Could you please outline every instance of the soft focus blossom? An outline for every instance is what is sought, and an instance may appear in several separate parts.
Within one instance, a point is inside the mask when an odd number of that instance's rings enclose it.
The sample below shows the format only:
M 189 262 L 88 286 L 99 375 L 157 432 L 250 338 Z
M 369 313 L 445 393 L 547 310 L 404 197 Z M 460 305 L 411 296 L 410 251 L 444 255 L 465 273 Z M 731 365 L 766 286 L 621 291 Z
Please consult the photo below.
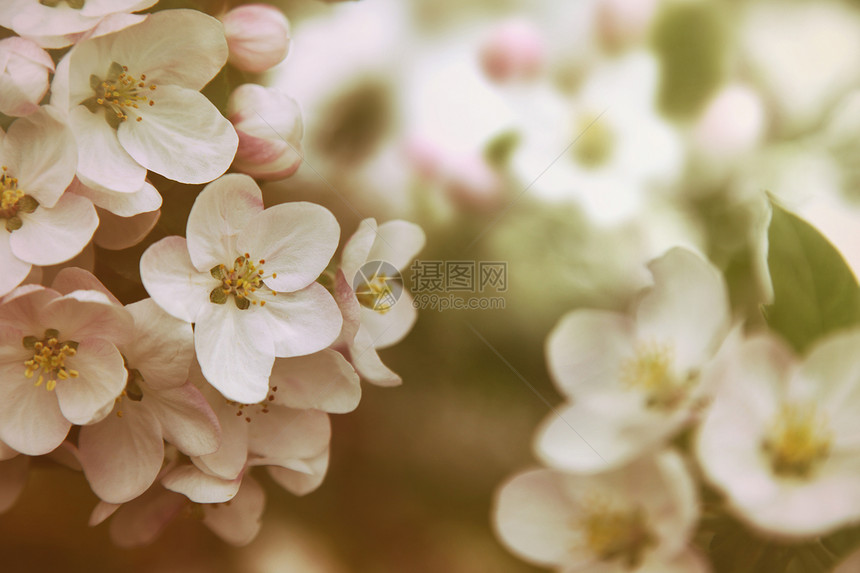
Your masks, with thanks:
M 295 173 L 302 161 L 302 144 L 303 126 L 301 112 L 297 102 L 276 88 L 268 88 L 254 84 L 244 84 L 235 89 L 228 99 L 227 116 L 234 126 L 239 138 L 238 148 L 233 164 L 234 169 L 260 179 L 283 179 Z
M 23 116 L 38 111 L 39 103 L 46 93 L 49 85 L 48 76 L 54 69 L 54 64 L 49 54 L 32 41 L 17 37 L 0 40 L 0 113 L 12 116 Z
M 40 111 L 15 121 L 6 134 L 0 132 L 0 218 L 6 226 L 0 232 L 0 295 L 8 292 L 25 278 L 33 265 L 54 265 L 68 260 L 80 253 L 90 240 L 99 221 L 91 201 L 83 197 L 64 192 L 74 177 L 76 154 L 74 139 L 70 131 L 50 107 L 43 107 Z
M 676 247 L 649 265 L 655 284 L 638 303 L 633 316 L 615 312 L 586 309 L 573 311 L 563 318 L 547 340 L 546 350 L 549 369 L 559 390 L 573 401 L 547 417 L 537 436 L 536 447 L 541 458 L 551 465 L 579 472 L 596 472 L 616 467 L 657 447 L 690 420 L 697 406 L 710 390 L 711 379 L 706 375 L 708 363 L 720 348 L 730 326 L 727 290 L 720 272 L 708 262 L 687 250 Z
M 105 17 L 143 10 L 155 4 L 158 0 L 9 0 L 0 5 L 0 26 L 12 29 L 21 36 L 32 39 L 41 46 L 47 48 L 61 48 L 72 44 L 86 32 L 96 27 Z
M 261 191 L 251 177 L 231 173 L 208 185 L 197 198 L 188 218 L 186 238 L 168 237 L 150 246 L 141 258 L 141 275 L 144 286 L 156 302 L 170 314 L 195 325 L 194 338 L 198 361 L 207 380 L 229 399 L 245 404 L 257 403 L 267 397 L 269 376 L 276 356 L 287 357 L 309 354 L 327 347 L 338 335 L 343 321 L 337 305 L 326 289 L 314 281 L 328 264 L 337 246 L 340 229 L 333 215 L 320 205 L 301 202 L 282 204 L 264 210 Z
M 860 462 L 856 449 L 860 433 L 856 414 L 860 394 L 857 382 L 860 371 L 855 358 L 860 336 L 856 329 L 830 336 L 815 346 L 801 362 L 796 359 L 781 341 L 772 336 L 761 336 L 751 339 L 741 346 L 724 376 L 725 380 L 699 432 L 697 443 L 698 458 L 707 478 L 726 494 L 730 506 L 751 525 L 770 534 L 795 537 L 809 537 L 821 535 L 860 518 L 860 486 L 856 478 Z
M 229 62 L 243 71 L 258 73 L 266 71 L 281 62 L 287 56 L 290 41 L 289 32 L 289 23 L 281 11 L 275 7 L 263 4 L 246 4 L 235 8 L 226 13 L 221 19 L 223 23 L 229 49 Z
M 239 140 L 232 126 L 199 90 L 217 74 L 227 60 L 227 48 L 221 23 L 202 13 L 189 10 L 168 10 L 151 15 L 144 22 L 107 35 L 83 41 L 75 46 L 58 66 L 52 89 L 52 104 L 69 110 L 69 120 L 78 144 L 78 178 L 88 186 L 112 191 L 135 192 L 143 187 L 147 169 L 183 183 L 205 183 L 219 176 L 230 166 Z
M 495 504 L 494 525 L 502 541 L 515 553 L 533 563 L 565 572 L 580 571 L 662 573 L 697 573 L 709 570 L 699 558 L 685 550 L 698 516 L 694 485 L 678 454 L 667 452 L 606 474 L 582 476 L 551 469 L 536 469 L 517 474 L 500 487 Z
M 544 53 L 545 49 L 540 31 L 533 23 L 526 20 L 510 20 L 497 25 L 490 33 L 482 45 L 480 55 L 483 70 L 491 78 L 496 81 L 502 82 L 521 79 L 531 79 L 539 74 L 544 63 Z
M 389 281 L 401 279 L 387 275 L 387 267 L 401 271 L 409 265 L 426 243 L 424 232 L 415 224 L 400 220 L 389 221 L 378 225 L 374 219 L 365 219 L 344 247 L 340 267 L 335 277 L 335 294 L 344 316 L 344 327 L 337 344 L 345 348 L 346 354 L 360 375 L 372 383 L 387 386 L 401 384 L 401 379 L 381 362 L 376 350 L 394 345 L 407 335 L 417 318 L 411 295 L 405 289 L 395 294 L 394 288 L 403 289 L 402 284 L 393 286 Z M 385 263 L 388 265 L 373 265 L 369 271 L 365 263 Z
M 684 152 L 679 136 L 671 125 L 661 117 L 656 107 L 659 67 L 655 57 L 645 52 L 635 52 L 616 60 L 607 61 L 593 71 L 572 99 L 546 87 L 537 86 L 534 92 L 519 95 L 522 111 L 520 132 L 521 140 L 512 158 L 512 167 L 523 187 L 536 196 L 551 202 L 576 202 L 595 223 L 610 226 L 632 219 L 648 199 L 648 195 L 670 186 L 680 177 Z
M 132 320 L 128 312 L 113 303 L 101 292 L 80 289 L 64 296 L 54 290 L 32 285 L 17 288 L 0 302 L 0 386 L 0 439 L 17 451 L 31 455 L 43 454 L 52 450 L 62 442 L 72 424 L 89 424 L 104 418 L 126 384 L 127 374 L 121 353 L 114 345 L 125 340 L 131 332 Z

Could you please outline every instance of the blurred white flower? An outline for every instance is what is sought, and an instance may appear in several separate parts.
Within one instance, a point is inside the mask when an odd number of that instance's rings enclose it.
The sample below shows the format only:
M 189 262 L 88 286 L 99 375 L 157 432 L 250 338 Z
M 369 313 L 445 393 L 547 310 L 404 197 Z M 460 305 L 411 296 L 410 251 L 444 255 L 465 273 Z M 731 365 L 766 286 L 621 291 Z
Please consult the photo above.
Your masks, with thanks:
M 860 519 L 860 483 L 856 478 L 860 462 L 856 448 L 860 434 L 856 412 L 860 404 L 860 366 L 856 359 L 856 350 L 860 344 L 860 332 L 853 330 L 832 335 L 814 346 L 803 361 L 798 361 L 781 341 L 772 336 L 753 337 L 741 346 L 726 370 L 721 388 L 700 429 L 697 440 L 697 455 L 706 477 L 727 495 L 727 502 L 742 518 L 763 532 L 782 537 L 810 537 L 824 534 Z
M 222 17 L 229 50 L 229 62 L 243 71 L 257 73 L 264 72 L 281 62 L 287 56 L 290 42 L 289 31 L 289 22 L 281 11 L 273 6 L 262 4 L 245 4 L 232 9 Z
M 221 23 L 209 16 L 193 10 L 166 10 L 149 16 L 142 23 L 77 44 L 59 64 L 53 82 L 51 103 L 68 111 L 70 123 L 78 143 L 78 178 L 88 186 L 111 191 L 134 192 L 143 188 L 147 168 L 181 183 L 205 183 L 221 175 L 230 166 L 239 141 L 232 126 L 199 90 L 217 74 L 227 60 L 227 48 Z
M 757 78 L 767 92 L 776 112 L 775 124 L 779 132 L 791 135 L 813 126 L 822 119 L 824 112 L 846 90 L 860 81 L 860 15 L 856 9 L 844 3 L 829 1 L 790 4 L 769 1 L 750 3 L 740 28 L 742 57 L 751 67 L 752 77 Z
M 260 179 L 276 180 L 288 177 L 295 173 L 302 163 L 302 143 L 303 127 L 301 111 L 296 101 L 276 88 L 268 88 L 255 84 L 244 84 L 235 89 L 230 95 L 226 113 L 228 118 L 233 124 L 239 138 L 238 148 L 233 163 L 233 169 Z
M 105 417 L 126 383 L 127 375 L 122 356 L 115 345 L 127 339 L 132 330 L 132 319 L 128 312 L 113 303 L 103 294 L 97 291 L 79 290 L 63 296 L 57 291 L 32 285 L 17 288 L 0 302 L 0 376 L 5 381 L 0 386 L 0 439 L 17 451 L 31 455 L 44 454 L 56 448 L 64 439 L 71 425 L 93 423 Z
M 141 278 L 146 289 L 158 304 L 173 316 L 195 324 L 194 338 L 198 361 L 207 380 L 227 398 L 243 404 L 254 404 L 267 397 L 269 378 L 275 358 L 306 355 L 327 347 L 338 335 L 343 320 L 333 297 L 315 280 L 326 267 L 338 246 L 339 224 L 329 211 L 316 204 L 300 202 L 277 205 L 264 210 L 261 190 L 249 176 L 230 173 L 211 183 L 197 197 L 188 218 L 186 238 L 168 237 L 150 246 L 141 258 Z
M 360 375 L 370 382 L 384 386 L 399 385 L 402 379 L 381 362 L 376 350 L 394 345 L 405 337 L 412 328 L 417 318 L 417 312 L 412 303 L 412 297 L 405 288 L 399 294 L 395 293 L 392 286 L 389 281 L 400 277 L 387 276 L 386 272 L 401 271 L 409 265 L 424 246 L 425 238 L 423 230 L 415 224 L 400 220 L 389 221 L 377 226 L 375 219 L 364 219 L 343 249 L 340 267 L 335 277 L 334 292 L 344 316 L 343 329 L 335 346 L 341 347 Z M 387 263 L 382 265 L 374 264 L 369 271 L 365 263 Z
M 634 217 L 650 193 L 666 188 L 680 177 L 684 156 L 681 140 L 675 129 L 659 115 L 656 104 L 659 69 L 657 59 L 644 52 L 638 52 L 605 63 L 594 69 L 576 95 L 571 100 L 543 86 L 530 93 L 519 94 L 521 112 L 520 143 L 513 154 L 512 167 L 522 185 L 537 197 L 553 202 L 568 201 L 578 203 L 593 222 L 602 225 L 615 225 Z
M 538 454 L 549 465 L 573 471 L 592 473 L 616 467 L 657 448 L 693 418 L 697 407 L 710 390 L 711 378 L 707 373 L 708 364 L 720 348 L 728 331 L 730 317 L 727 290 L 720 272 L 708 262 L 687 250 L 676 247 L 649 265 L 655 284 L 637 304 L 634 316 L 608 311 L 580 309 L 566 315 L 549 336 L 546 347 L 549 368 L 558 389 L 572 401 L 546 419 L 538 433 L 535 446 Z
M 551 469 L 530 470 L 514 476 L 501 486 L 496 499 L 493 521 L 500 538 L 511 551 L 534 564 L 565 572 L 582 571 L 660 573 L 703 573 L 709 570 L 701 559 L 686 549 L 699 515 L 694 485 L 680 457 L 671 451 L 607 473 L 590 476 L 582 476 Z
M 660 4 L 662 0 L 598 0 L 596 18 L 601 37 L 608 47 L 624 47 L 641 42 L 646 39 Z
M 46 93 L 49 85 L 48 77 L 50 72 L 54 72 L 54 64 L 49 54 L 32 41 L 17 36 L 0 40 L 0 113 L 12 116 L 24 116 L 39 110 L 39 103 Z
M 54 265 L 68 260 L 79 254 L 89 242 L 98 224 L 96 213 L 90 200 L 64 191 L 73 180 L 77 153 L 72 133 L 50 106 L 46 106 L 31 115 L 16 120 L 5 135 L 0 129 L 0 218 L 6 226 L 0 230 L 0 295 L 5 294 L 24 280 L 33 265 Z
M 8 0 L 0 4 L 0 26 L 12 29 L 21 36 L 32 39 L 41 46 L 47 48 L 61 48 L 71 45 L 85 33 L 100 24 L 104 19 L 113 15 L 134 12 L 148 8 L 155 4 L 156 0 Z

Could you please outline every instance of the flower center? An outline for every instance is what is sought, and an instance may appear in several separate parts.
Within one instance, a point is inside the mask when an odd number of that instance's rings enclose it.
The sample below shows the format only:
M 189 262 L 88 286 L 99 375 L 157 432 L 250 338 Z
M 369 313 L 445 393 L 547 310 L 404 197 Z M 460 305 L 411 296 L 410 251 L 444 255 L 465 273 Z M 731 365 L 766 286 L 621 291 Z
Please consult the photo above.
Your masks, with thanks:
M 572 149 L 575 159 L 578 163 L 587 168 L 597 168 L 607 164 L 612 155 L 615 143 L 615 136 L 610 128 L 601 121 L 599 117 L 590 114 L 580 117 L 576 125 L 578 138 Z
M 656 543 L 654 536 L 648 528 L 644 513 L 639 509 L 633 510 L 622 510 L 596 511 L 588 514 L 580 524 L 585 532 L 586 543 L 590 550 L 603 561 L 610 561 L 616 559 L 621 559 L 627 569 L 635 569 L 641 564 L 645 551 Z
M 116 413 L 117 417 L 123 417 L 122 402 L 125 397 L 134 402 L 138 402 L 142 400 L 144 395 L 141 385 L 145 380 L 140 371 L 134 368 L 129 368 L 128 359 L 123 355 L 124 366 L 127 372 L 127 380 L 126 385 L 120 395 L 115 400 L 118 407 Z
M 761 445 L 762 450 L 769 459 L 772 471 L 777 475 L 783 477 L 808 478 L 827 458 L 831 450 L 832 436 L 826 417 L 818 411 L 814 404 L 787 403 L 783 405 L 773 421 L 769 430 Z
M 643 391 L 646 395 L 646 406 L 650 409 L 654 409 L 664 411 L 671 410 L 678 406 L 686 395 L 689 385 L 692 381 L 692 375 L 684 379 L 680 379 L 672 370 L 674 355 L 673 348 L 669 345 L 650 344 L 641 347 L 634 356 L 622 363 L 620 379 L 626 387 Z
M 151 97 L 151 92 L 158 88 L 155 84 L 146 82 L 146 74 L 141 74 L 139 78 L 128 73 L 128 68 L 114 61 L 108 70 L 106 79 L 102 79 L 95 75 L 90 75 L 90 83 L 95 95 L 82 102 L 92 113 L 96 113 L 100 107 L 105 108 L 105 117 L 109 125 L 115 129 L 123 122 L 127 120 L 130 112 L 135 113 L 137 122 L 142 121 L 142 116 L 131 110 L 137 110 L 142 105 L 154 106 L 155 102 Z
M 389 311 L 397 301 L 397 297 L 394 292 L 391 286 L 391 281 L 395 280 L 399 280 L 399 277 L 390 277 L 383 273 L 374 274 L 356 288 L 355 293 L 360 304 L 366 308 L 369 308 L 383 314 Z
M 48 391 L 53 391 L 56 386 L 58 380 L 65 380 L 69 378 L 75 378 L 79 376 L 79 372 L 66 366 L 66 359 L 75 356 L 78 345 L 76 341 L 68 341 L 60 342 L 59 333 L 56 329 L 47 329 L 42 339 L 32 336 L 23 337 L 22 342 L 24 347 L 33 350 L 33 357 L 25 362 L 25 377 L 32 378 L 38 373 L 35 385 L 40 386 L 47 379 L 45 387 Z
M 0 219 L 4 219 L 6 230 L 10 232 L 21 228 L 23 221 L 18 215 L 19 212 L 28 213 L 34 212 L 39 205 L 38 201 L 18 188 L 18 180 L 9 174 L 7 166 L 0 166 Z
M 241 310 L 246 310 L 252 305 L 265 306 L 265 300 L 258 300 L 256 293 L 260 288 L 274 295 L 278 294 L 267 287 L 263 282 L 266 277 L 262 266 L 266 261 L 260 258 L 256 265 L 248 253 L 236 258 L 231 269 L 222 263 L 210 269 L 210 274 L 222 283 L 210 292 L 210 302 L 217 304 L 224 304 L 231 295 L 237 307 Z M 273 273 L 271 277 L 276 278 L 278 273 Z
M 255 414 L 267 414 L 269 411 L 269 402 L 275 401 L 275 394 L 278 390 L 278 386 L 272 386 L 266 398 L 260 402 L 255 404 L 243 404 L 229 400 L 227 400 L 228 405 L 236 407 L 236 416 L 243 417 L 247 423 L 251 423 Z

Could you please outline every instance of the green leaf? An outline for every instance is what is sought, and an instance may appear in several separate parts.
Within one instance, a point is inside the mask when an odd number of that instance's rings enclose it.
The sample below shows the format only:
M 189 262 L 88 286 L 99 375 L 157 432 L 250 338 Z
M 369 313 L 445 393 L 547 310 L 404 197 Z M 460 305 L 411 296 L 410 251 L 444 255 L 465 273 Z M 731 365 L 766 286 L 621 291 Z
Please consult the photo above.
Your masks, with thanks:
M 763 308 L 764 315 L 770 327 L 785 337 L 800 354 L 823 335 L 860 323 L 860 290 L 856 279 L 840 253 L 813 226 L 772 202 L 773 214 L 768 232 L 769 248 L 768 263 L 774 291 L 774 303 Z

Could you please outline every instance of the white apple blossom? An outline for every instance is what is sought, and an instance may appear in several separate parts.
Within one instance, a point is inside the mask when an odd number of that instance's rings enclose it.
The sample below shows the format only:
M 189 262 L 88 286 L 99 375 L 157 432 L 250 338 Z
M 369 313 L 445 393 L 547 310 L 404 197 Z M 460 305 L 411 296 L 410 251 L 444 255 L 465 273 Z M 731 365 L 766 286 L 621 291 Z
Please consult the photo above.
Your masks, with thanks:
M 195 325 L 194 338 L 198 361 L 207 380 L 227 398 L 243 404 L 257 403 L 267 396 L 271 371 L 275 358 L 307 355 L 325 348 L 335 340 L 341 328 L 342 318 L 336 302 L 324 287 L 314 281 L 326 267 L 337 247 L 339 227 L 333 215 L 320 205 L 301 202 L 281 204 L 264 210 L 261 191 L 249 176 L 231 173 L 209 184 L 196 199 L 188 218 L 186 238 L 168 237 L 150 246 L 141 258 L 141 275 L 144 286 L 156 302 L 170 314 Z
M 782 342 L 773 336 L 757 336 L 742 345 L 725 373 L 725 380 L 700 429 L 697 440 L 697 455 L 706 477 L 726 494 L 729 506 L 754 527 L 768 534 L 784 537 L 811 537 L 821 535 L 860 519 L 860 483 L 857 478 L 860 461 L 856 446 L 860 437 L 860 427 L 856 413 L 860 400 L 860 364 L 856 359 L 860 333 L 855 329 L 831 335 L 814 346 L 802 361 L 795 358 Z
M 686 549 L 698 517 L 697 501 L 693 482 L 678 454 L 665 452 L 653 458 L 647 458 L 612 472 L 591 476 L 575 475 L 552 469 L 534 469 L 515 475 L 502 485 L 496 497 L 493 520 L 500 538 L 511 551 L 533 563 L 567 573 L 578 571 L 609 573 L 635 572 L 644 573 L 705 573 L 708 569 L 701 559 Z
M 276 359 L 267 396 L 257 404 L 241 404 L 225 399 L 199 375 L 199 371 L 192 371 L 192 379 L 209 401 L 217 416 L 222 429 L 221 449 L 213 453 L 192 458 L 193 462 L 204 471 L 223 479 L 236 479 L 248 466 L 267 466 L 270 472 L 286 489 L 300 495 L 314 489 L 321 483 L 327 469 L 330 426 L 326 412 L 337 413 L 349 412 L 357 406 L 361 394 L 358 376 L 346 360 L 337 352 L 327 349 L 308 356 Z
M 0 26 L 10 28 L 21 36 L 31 39 L 44 48 L 61 48 L 71 45 L 87 32 L 97 26 L 106 18 L 114 15 L 134 12 L 148 8 L 155 4 L 158 0 L 6 0 L 0 7 Z
M 388 221 L 377 226 L 375 219 L 370 218 L 362 221 L 358 229 L 344 246 L 340 266 L 335 277 L 334 292 L 344 316 L 344 327 L 336 346 L 341 347 L 360 375 L 370 382 L 384 386 L 399 385 L 402 379 L 381 362 L 376 349 L 392 346 L 404 338 L 412 328 L 417 317 L 412 297 L 405 288 L 394 301 L 394 293 L 388 281 L 394 277 L 385 276 L 385 268 L 380 266 L 369 276 L 360 272 L 366 263 L 384 262 L 398 271 L 405 269 L 424 246 L 425 236 L 421 228 L 412 223 L 400 220 Z
M 295 173 L 302 163 L 302 149 L 301 142 L 303 131 L 301 111 L 294 100 L 276 88 L 268 88 L 254 84 L 245 84 L 236 88 L 230 95 L 226 112 L 239 137 L 238 149 L 233 164 L 233 169 L 260 179 L 283 179 Z
M 281 11 L 273 6 L 262 4 L 245 4 L 229 11 L 221 19 L 224 25 L 229 51 L 229 62 L 245 72 L 261 73 L 280 63 L 287 56 L 290 42 L 289 31 L 289 22 Z
M 48 77 L 50 72 L 54 72 L 54 64 L 49 54 L 32 41 L 17 36 L 0 40 L 0 113 L 12 116 L 24 116 L 39 110 L 39 103 L 46 93 L 49 85 Z
M 31 455 L 45 454 L 60 445 L 72 424 L 90 424 L 105 417 L 126 384 L 127 374 L 121 354 L 115 345 L 125 340 L 131 334 L 132 320 L 130 314 L 97 291 L 79 290 L 63 295 L 55 290 L 27 284 L 15 290 L 0 301 L 0 430 L 0 439 L 17 451 Z
M 74 139 L 70 131 L 50 107 L 43 107 L 38 112 L 16 120 L 5 134 L 0 129 L 0 217 L 6 225 L 0 232 L 0 294 L 7 293 L 25 278 L 33 265 L 54 265 L 68 260 L 80 253 L 90 240 L 98 223 L 94 207 L 88 199 L 64 192 L 74 177 L 76 155 Z
M 692 419 L 698 405 L 711 389 L 712 377 L 707 375 L 709 363 L 723 343 L 728 331 L 730 317 L 727 290 L 721 273 L 708 262 L 688 250 L 675 248 L 649 264 L 655 285 L 638 302 L 633 316 L 616 312 L 586 309 L 575 310 L 563 318 L 548 338 L 546 348 L 548 367 L 557 387 L 571 402 L 547 417 L 538 433 L 536 448 L 541 458 L 551 465 L 574 471 L 592 473 L 616 467 L 657 448 Z
M 128 340 L 117 345 L 124 360 L 129 379 L 109 415 L 101 421 L 81 428 L 78 443 L 78 457 L 92 489 L 101 499 L 113 503 L 124 503 L 143 493 L 153 482 L 161 469 L 164 456 L 163 438 L 187 455 L 198 455 L 214 452 L 220 444 L 220 428 L 214 414 L 199 391 L 188 380 L 189 368 L 193 359 L 193 335 L 190 325 L 167 314 L 149 298 L 124 307 L 134 319 L 134 331 Z M 97 279 L 85 270 L 71 268 L 60 271 L 52 286 L 61 292 L 87 288 L 109 294 Z
M 88 186 L 112 191 L 135 192 L 143 187 L 147 169 L 183 183 L 205 183 L 219 176 L 230 166 L 239 140 L 231 125 L 199 90 L 209 82 L 223 66 L 227 57 L 227 47 L 221 22 L 194 10 L 166 10 L 147 17 L 143 22 L 110 34 L 89 39 L 77 44 L 59 64 L 52 87 L 52 104 L 68 110 L 70 123 L 78 143 L 78 178 Z
M 680 177 L 684 152 L 678 132 L 658 113 L 656 102 L 659 74 L 659 63 L 653 55 L 639 51 L 608 61 L 592 70 L 572 100 L 543 85 L 526 94 L 518 94 L 523 109 L 520 132 L 521 140 L 512 157 L 512 168 L 523 186 L 528 186 L 529 192 L 547 202 L 576 202 L 596 224 L 612 226 L 632 219 L 647 201 L 649 193 L 669 187 Z

